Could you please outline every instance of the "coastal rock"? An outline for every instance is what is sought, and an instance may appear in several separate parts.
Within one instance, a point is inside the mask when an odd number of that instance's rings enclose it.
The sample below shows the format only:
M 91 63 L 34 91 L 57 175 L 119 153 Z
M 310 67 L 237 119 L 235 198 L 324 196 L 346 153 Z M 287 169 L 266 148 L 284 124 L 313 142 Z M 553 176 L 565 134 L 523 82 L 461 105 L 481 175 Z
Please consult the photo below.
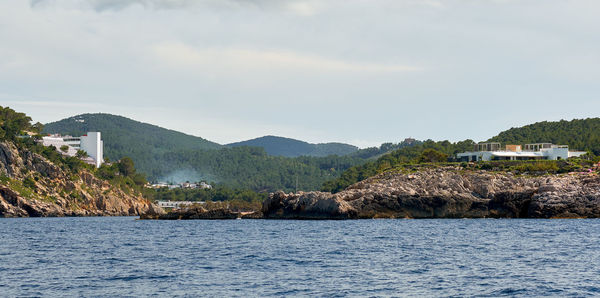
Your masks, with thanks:
M 387 172 L 357 183 L 336 194 L 314 192 L 287 194 L 280 192 L 272 194 L 263 204 L 262 211 L 265 218 L 292 219 L 317 219 L 388 218 L 478 218 L 488 217 L 503 218 L 542 218 L 565 217 L 600 217 L 600 177 L 594 174 L 589 174 L 518 177 L 508 173 L 477 171 L 466 171 L 459 167 L 444 167 L 424 169 L 413 173 Z
M 144 219 L 177 220 L 204 219 L 214 220 L 215 219 L 236 219 L 241 218 L 244 216 L 249 216 L 245 218 L 251 218 L 249 214 L 245 214 L 241 212 L 236 212 L 229 209 L 223 208 L 209 210 L 197 205 L 189 207 L 180 209 L 173 210 L 167 213 L 157 214 L 152 215 L 147 213 L 144 214 L 139 218 Z
M 3 180 L 0 184 L 0 217 L 29 217 L 84 216 L 124 216 L 139 215 L 151 211 L 157 214 L 165 213 L 161 208 L 151 203 L 140 195 L 126 193 L 118 187 L 112 187 L 107 181 L 96 178 L 92 173 L 84 169 L 80 170 L 77 174 L 61 168 L 41 155 L 27 150 L 18 148 L 12 142 L 0 142 L 0 176 Z M 26 180 L 29 186 L 23 186 Z
M 297 194 L 286 194 L 282 192 L 278 192 L 273 194 L 266 200 L 263 203 L 262 211 L 265 217 L 274 219 L 278 218 L 295 219 L 293 218 L 310 219 L 346 219 L 356 217 L 356 210 L 338 196 L 333 195 L 329 193 L 319 192 L 311 192 L 305 193 L 301 192 Z

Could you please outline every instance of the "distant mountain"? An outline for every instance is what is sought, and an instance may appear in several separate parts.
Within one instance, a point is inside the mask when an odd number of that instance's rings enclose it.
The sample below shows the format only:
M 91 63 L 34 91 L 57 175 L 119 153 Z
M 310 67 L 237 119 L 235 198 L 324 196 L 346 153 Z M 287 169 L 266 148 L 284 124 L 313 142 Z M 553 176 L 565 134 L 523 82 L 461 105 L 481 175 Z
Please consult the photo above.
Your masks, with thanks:
M 268 155 L 290 157 L 307 156 L 323 157 L 330 155 L 337 155 L 341 156 L 353 153 L 358 151 L 358 147 L 352 145 L 341 143 L 329 143 L 313 144 L 302 141 L 289 138 L 274 136 L 265 136 L 245 141 L 228 144 L 227 147 L 238 147 L 242 146 L 259 147 L 264 148 Z
M 562 145 L 569 145 L 570 149 L 577 150 L 591 151 L 596 155 L 600 155 L 600 118 L 589 118 L 585 119 L 576 119 L 569 121 L 564 120 L 553 122 L 545 121 L 510 129 L 502 132 L 488 141 L 499 142 L 506 144 L 546 143 L 552 143 Z
M 199 137 L 189 135 L 150 124 L 139 122 L 125 117 L 114 115 L 97 113 L 99 114 L 82 114 L 51 123 L 45 124 L 43 133 L 56 133 L 80 136 L 90 131 L 100 131 L 105 145 L 104 155 L 112 160 L 117 160 L 125 156 L 131 156 L 140 170 L 149 167 L 144 161 L 153 154 L 169 152 L 174 150 L 189 149 L 218 149 L 223 146 Z

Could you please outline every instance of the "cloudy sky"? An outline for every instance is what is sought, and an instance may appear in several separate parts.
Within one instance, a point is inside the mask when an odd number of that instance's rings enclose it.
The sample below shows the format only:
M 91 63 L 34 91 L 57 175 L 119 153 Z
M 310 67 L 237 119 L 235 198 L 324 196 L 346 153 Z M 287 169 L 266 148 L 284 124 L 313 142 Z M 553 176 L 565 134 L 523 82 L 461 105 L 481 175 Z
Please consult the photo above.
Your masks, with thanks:
M 600 0 L 447 0 L 89 0 L 23 0 L 19 1 L 0 1 L 0 104 L 26 113 L 44 123 L 83 113 L 103 112 L 117 114 L 225 143 L 267 135 L 279 135 L 315 142 L 341 141 L 364 147 L 390 141 L 397 142 L 407 137 L 453 141 L 465 139 L 484 140 L 505 129 L 539 121 L 594 117 L 600 116 Z

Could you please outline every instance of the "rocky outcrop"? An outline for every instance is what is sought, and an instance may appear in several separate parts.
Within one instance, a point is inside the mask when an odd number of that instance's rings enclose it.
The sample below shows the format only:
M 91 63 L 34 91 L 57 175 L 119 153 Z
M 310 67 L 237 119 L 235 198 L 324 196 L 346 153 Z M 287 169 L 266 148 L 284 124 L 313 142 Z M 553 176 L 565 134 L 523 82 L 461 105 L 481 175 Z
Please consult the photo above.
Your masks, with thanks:
M 159 214 L 152 214 L 149 212 L 143 215 L 139 218 L 144 219 L 176 220 L 203 219 L 224 219 L 253 218 L 261 218 L 263 217 L 255 212 L 237 212 L 227 208 L 223 208 L 208 210 L 198 205 L 194 205 L 194 206 L 181 209 L 172 210 L 171 212 Z
M 600 177 L 594 174 L 570 174 L 533 177 L 517 176 L 504 172 L 468 171 L 458 167 L 427 168 L 412 173 L 394 172 L 387 172 L 352 185 L 344 191 L 334 194 L 319 192 L 288 194 L 280 192 L 272 194 L 263 204 L 262 211 L 265 218 L 280 219 L 326 219 L 387 218 L 481 218 L 485 217 L 508 218 L 600 217 Z
M 161 209 L 142 197 L 131 192 L 127 193 L 121 188 L 110 185 L 107 181 L 96 178 L 93 174 L 86 170 L 75 173 L 60 167 L 38 154 L 24 149 L 20 149 L 10 142 L 0 142 L 0 213 L 0 217 L 55 216 L 103 216 L 108 215 L 115 216 L 138 215 L 149 212 L 160 213 Z

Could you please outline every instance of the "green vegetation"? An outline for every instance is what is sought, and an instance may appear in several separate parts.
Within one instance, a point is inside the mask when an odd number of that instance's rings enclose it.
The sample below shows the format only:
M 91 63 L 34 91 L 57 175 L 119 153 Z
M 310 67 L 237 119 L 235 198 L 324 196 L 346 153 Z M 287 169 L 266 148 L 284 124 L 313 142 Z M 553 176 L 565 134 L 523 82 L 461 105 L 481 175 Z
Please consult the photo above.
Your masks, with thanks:
M 343 156 L 307 157 L 288 158 L 280 156 L 270 156 L 263 148 L 241 146 L 229 148 L 195 137 L 117 116 L 105 114 L 84 114 L 45 125 L 44 132 L 67 134 L 78 136 L 90 131 L 101 131 L 105 146 L 105 155 L 111 160 L 120 160 L 129 156 L 139 172 L 145 173 L 149 179 L 154 181 L 169 180 L 169 176 L 183 169 L 192 173 L 174 182 L 182 182 L 186 180 L 204 180 L 225 185 L 237 189 L 251 189 L 255 191 L 273 191 L 281 189 L 291 191 L 296 189 L 296 179 L 299 190 L 314 190 L 319 188 L 324 181 L 337 177 L 344 170 L 364 162 L 363 158 Z M 347 152 L 356 147 L 340 144 L 327 144 L 313 145 L 307 143 L 315 155 L 336 152 Z M 110 173 L 104 173 L 105 177 L 112 179 Z M 297 144 L 295 140 L 291 140 L 291 144 Z M 284 139 L 285 143 L 291 139 Z M 101 172 L 107 172 L 101 168 Z
M 448 157 L 453 157 L 457 153 L 472 150 L 475 143 L 471 140 L 452 143 L 448 141 L 436 142 L 430 140 L 415 145 L 403 147 L 391 153 L 380 156 L 377 160 L 353 167 L 341 174 L 339 178 L 328 181 L 324 183 L 321 189 L 323 191 L 338 192 L 355 183 L 388 170 L 404 164 L 412 163 L 433 162 L 448 161 Z
M 291 158 L 272 156 L 268 155 L 262 148 L 252 147 L 235 147 L 218 150 L 206 150 L 202 151 L 194 150 L 178 151 L 165 154 L 156 158 L 157 162 L 161 164 L 160 172 L 151 172 L 150 176 L 155 177 L 183 169 L 190 169 L 198 173 L 198 177 L 193 177 L 184 180 L 205 180 L 225 185 L 238 189 L 250 189 L 261 192 L 269 192 L 279 190 L 291 191 L 295 190 L 297 185 L 299 190 L 311 190 L 318 189 L 323 182 L 336 177 L 343 171 L 365 161 L 361 159 L 344 156 L 312 157 L 303 157 Z
M 118 187 L 126 193 L 130 194 L 131 190 L 146 197 L 153 197 L 153 193 L 151 189 L 147 189 L 144 185 L 148 184 L 144 175 L 136 171 L 133 161 L 128 157 L 124 157 L 118 162 L 110 164 L 104 164 L 93 172 L 100 179 L 108 180 L 114 187 Z
M 448 159 L 448 154 L 446 154 L 431 148 L 426 148 L 428 149 L 424 149 L 418 159 L 418 163 L 423 163 L 442 162 L 446 162 Z
M 461 163 L 461 166 L 466 169 L 477 170 L 483 170 L 503 172 L 510 172 L 519 175 L 526 174 L 531 175 L 559 174 L 564 173 L 586 171 L 593 167 L 598 161 L 576 158 L 566 160 L 554 160 L 520 161 L 486 161 L 474 163 Z
M 378 147 L 372 147 L 361 149 L 356 152 L 349 155 L 349 156 L 354 157 L 365 159 L 375 159 L 383 155 L 402 148 L 421 145 L 423 142 L 416 140 L 412 140 L 411 142 L 403 141 L 399 143 L 393 144 L 395 143 L 384 143 Z
M 8 107 L 4 107 L 0 106 L 0 140 L 9 140 L 14 141 L 20 136 L 24 135 L 26 131 L 37 133 L 44 127 L 39 122 L 35 124 L 31 124 L 32 119 L 25 114 L 17 112 Z
M 358 151 L 358 147 L 341 143 L 334 143 L 312 144 L 294 139 L 274 136 L 265 136 L 262 137 L 240 142 L 228 144 L 227 147 L 238 147 L 242 146 L 257 147 L 263 148 L 267 154 L 274 156 L 294 157 L 303 156 L 308 156 L 323 157 L 331 155 L 337 155 L 341 156 L 353 153 Z
M 145 173 L 150 180 L 156 181 L 167 180 L 174 173 L 184 170 L 188 173 L 179 178 L 172 178 L 176 183 L 188 180 L 203 180 L 236 190 L 251 190 L 259 193 L 280 190 L 288 191 L 321 189 L 325 191 L 337 192 L 352 184 L 385 171 L 402 165 L 437 162 L 452 162 L 456 153 L 472 150 L 474 142 L 469 140 L 454 143 L 447 141 L 436 142 L 431 140 L 383 144 L 379 147 L 367 148 L 356 151 L 354 147 L 341 144 L 311 144 L 291 139 L 270 136 L 233 144 L 224 147 L 206 140 L 138 122 L 122 117 L 104 114 L 85 114 L 48 124 L 44 132 L 80 135 L 88 131 L 102 131 L 105 144 L 106 156 L 112 160 L 121 160 L 128 156 L 132 158 L 122 163 L 123 169 L 98 169 L 99 174 L 108 179 L 131 179 L 126 182 L 121 181 L 117 184 L 141 185 L 144 180 L 142 175 L 133 175 L 126 169 L 135 163 L 139 172 Z M 506 144 L 518 144 L 538 142 L 549 142 L 568 145 L 573 149 L 587 150 L 600 155 L 600 119 L 579 120 L 554 122 L 542 122 L 506 131 L 491 139 Z M 560 166 L 556 170 L 552 164 L 525 164 L 519 166 L 512 164 L 510 170 L 517 172 L 530 172 L 547 167 L 544 171 L 562 171 Z M 340 154 L 317 157 L 302 156 L 291 158 L 284 156 L 313 155 L 323 155 L 331 153 Z M 46 152 L 51 156 L 58 153 Z M 177 193 L 171 196 L 182 197 Z M 248 147 L 247 145 L 264 147 Z M 75 164 L 68 167 L 76 168 Z
M 570 149 L 588 151 L 587 160 L 581 160 L 580 162 L 563 164 L 559 162 L 548 161 L 509 163 L 510 166 L 499 167 L 497 163 L 493 164 L 496 169 L 518 173 L 529 172 L 536 172 L 559 173 L 578 170 L 585 168 L 585 164 L 594 161 L 598 161 L 600 153 L 600 118 L 590 118 L 578 120 L 551 122 L 541 122 L 518 128 L 512 128 L 487 141 L 498 142 L 505 144 L 550 143 L 562 145 L 569 145 Z M 325 191 L 337 192 L 357 182 L 385 171 L 403 165 L 412 163 L 453 161 L 456 153 L 472 150 L 474 142 L 470 140 L 455 143 L 451 143 L 447 141 L 439 142 L 429 140 L 414 146 L 401 148 L 389 154 L 384 155 L 373 161 L 349 169 L 338 178 L 325 182 L 321 189 Z M 480 163 L 480 167 L 490 167 L 490 163 Z M 448 156 L 444 161 L 444 154 Z
M 571 150 L 579 150 L 592 152 L 595 155 L 600 155 L 600 118 L 590 118 L 586 119 L 577 119 L 570 121 L 563 120 L 556 122 L 549 122 L 545 121 L 517 128 L 512 128 L 497 135 L 488 141 L 499 142 L 505 144 L 547 143 L 552 143 L 562 145 L 569 145 Z
M 228 201 L 232 200 L 250 202 L 261 202 L 268 197 L 268 193 L 258 193 L 252 190 L 234 189 L 221 185 L 219 185 L 211 189 L 174 189 L 170 190 L 166 188 L 157 189 L 154 195 L 154 200 L 169 201 L 217 201 Z
M 223 146 L 201 138 L 166 129 L 156 126 L 132 120 L 124 117 L 107 114 L 83 114 L 47 124 L 43 128 L 43 133 L 59 133 L 66 135 L 81 136 L 90 131 L 101 131 L 104 144 L 104 154 L 111 160 L 118 160 L 126 156 L 132 157 L 140 171 L 147 173 L 156 168 L 154 158 L 158 155 L 180 149 L 198 150 L 209 149 L 217 149 Z

